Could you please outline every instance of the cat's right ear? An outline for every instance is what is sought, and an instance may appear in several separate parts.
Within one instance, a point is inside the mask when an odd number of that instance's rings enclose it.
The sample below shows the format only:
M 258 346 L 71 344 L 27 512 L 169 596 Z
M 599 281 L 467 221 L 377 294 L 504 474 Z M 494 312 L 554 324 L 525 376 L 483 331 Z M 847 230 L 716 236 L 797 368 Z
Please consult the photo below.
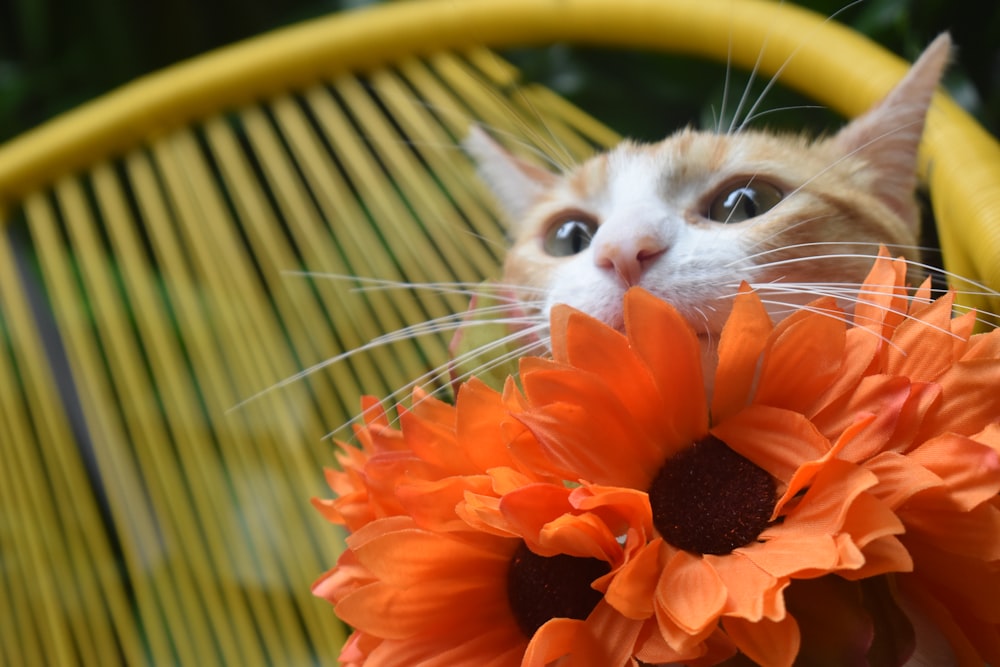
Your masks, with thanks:
M 489 188 L 508 217 L 508 224 L 516 225 L 525 218 L 528 212 L 554 184 L 558 177 L 553 173 L 516 157 L 494 140 L 487 132 L 477 125 L 473 125 L 463 143 L 463 147 L 476 163 L 479 175 Z

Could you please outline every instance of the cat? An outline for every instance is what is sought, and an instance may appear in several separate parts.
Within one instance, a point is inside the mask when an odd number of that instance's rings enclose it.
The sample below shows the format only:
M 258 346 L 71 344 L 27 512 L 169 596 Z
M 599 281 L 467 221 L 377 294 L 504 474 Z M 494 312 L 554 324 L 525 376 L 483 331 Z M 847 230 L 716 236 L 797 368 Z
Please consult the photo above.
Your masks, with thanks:
M 917 153 L 929 104 L 949 58 L 951 39 L 946 33 L 934 40 L 887 97 L 832 136 L 817 139 L 749 130 L 722 134 L 685 129 L 653 145 L 627 141 L 560 175 L 513 156 L 477 126 L 463 143 L 507 217 L 512 243 L 503 268 L 502 284 L 513 288 L 520 303 L 544 322 L 555 304 L 568 304 L 622 330 L 624 291 L 637 285 L 673 304 L 700 336 L 705 367 L 711 369 L 719 336 L 741 281 L 753 286 L 776 321 L 824 294 L 839 296 L 850 313 L 850 295 L 863 282 L 881 245 L 915 263 L 919 260 L 920 213 L 917 201 Z M 917 647 L 907 666 L 955 664 L 948 642 L 909 604 L 905 609 L 917 630 Z
M 758 293 L 776 320 L 824 294 L 847 297 L 864 280 L 880 245 L 917 263 L 921 213 L 916 199 L 918 150 L 927 111 L 950 55 L 951 38 L 945 33 L 933 41 L 887 97 L 832 136 L 816 139 L 751 130 L 723 134 L 685 129 L 655 144 L 626 141 L 564 173 L 555 173 L 515 157 L 481 129 L 474 126 L 463 144 L 507 217 L 512 243 L 503 266 L 502 284 L 512 286 L 520 300 L 546 320 L 554 304 L 569 304 L 619 329 L 623 328 L 622 301 L 625 290 L 638 285 L 674 305 L 698 333 L 708 362 L 741 281 L 747 281 Z

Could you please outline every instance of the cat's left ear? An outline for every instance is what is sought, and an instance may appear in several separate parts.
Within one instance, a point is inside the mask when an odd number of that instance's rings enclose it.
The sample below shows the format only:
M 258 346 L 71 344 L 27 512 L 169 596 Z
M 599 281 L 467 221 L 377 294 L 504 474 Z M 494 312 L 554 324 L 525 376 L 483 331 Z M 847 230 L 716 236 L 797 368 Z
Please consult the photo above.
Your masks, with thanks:
M 848 124 L 833 139 L 840 153 L 859 155 L 877 170 L 877 190 L 886 203 L 909 224 L 919 224 L 914 194 L 917 184 L 917 151 L 924 128 L 926 114 L 951 52 L 952 42 L 949 34 L 945 33 L 937 37 L 925 50 L 906 75 L 880 103 Z
M 498 143 L 481 127 L 473 125 L 463 143 L 463 147 L 476 163 L 480 177 L 486 183 L 509 218 L 508 225 L 516 226 L 522 221 L 528 212 L 553 185 L 558 178 L 556 174 L 517 158 Z

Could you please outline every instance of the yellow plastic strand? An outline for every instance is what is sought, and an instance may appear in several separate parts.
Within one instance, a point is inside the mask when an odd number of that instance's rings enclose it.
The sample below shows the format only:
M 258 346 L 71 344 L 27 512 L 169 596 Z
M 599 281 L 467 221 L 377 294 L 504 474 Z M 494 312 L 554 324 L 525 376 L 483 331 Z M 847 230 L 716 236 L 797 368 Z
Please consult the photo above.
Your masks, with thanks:
M 222 366 L 231 379 L 231 386 L 214 388 L 209 413 L 218 419 L 236 403 L 238 387 L 257 386 L 287 374 L 294 368 L 268 303 L 261 295 L 253 267 L 248 264 L 240 242 L 190 133 L 181 133 L 153 147 L 157 165 L 161 169 L 169 199 L 178 212 L 184 244 L 217 328 L 214 334 L 227 344 L 214 346 L 215 357 L 205 353 L 198 363 Z M 272 401 L 230 414 L 225 425 L 248 428 L 241 441 L 222 448 L 239 456 L 231 482 L 238 507 L 249 523 L 255 550 L 272 550 L 280 545 L 293 592 L 305 592 L 323 566 L 323 560 L 310 543 L 302 500 L 322 490 L 321 462 L 312 443 L 318 442 L 323 429 L 306 401 L 295 401 L 285 393 Z M 301 608 L 306 623 L 318 625 L 314 605 Z M 260 573 L 269 577 L 281 577 L 280 573 Z M 217 224 L 205 225 L 203 220 L 213 220 Z M 322 637 L 314 627 L 313 636 Z

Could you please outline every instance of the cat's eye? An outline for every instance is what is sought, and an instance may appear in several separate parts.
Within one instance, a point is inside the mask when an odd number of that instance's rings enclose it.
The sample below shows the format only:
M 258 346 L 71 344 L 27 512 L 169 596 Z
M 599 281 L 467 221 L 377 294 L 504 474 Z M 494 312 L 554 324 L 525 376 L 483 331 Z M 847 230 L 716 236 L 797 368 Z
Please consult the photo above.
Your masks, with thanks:
M 550 225 L 543 242 L 543 247 L 546 253 L 552 256 L 559 257 L 575 255 L 583 251 L 589 246 L 598 226 L 597 221 L 586 214 L 575 212 L 569 215 L 560 216 Z
M 709 205 L 708 218 L 716 222 L 729 223 L 741 222 L 763 214 L 779 203 L 783 197 L 782 192 L 775 186 L 764 181 L 751 180 L 726 187 L 713 198 Z

